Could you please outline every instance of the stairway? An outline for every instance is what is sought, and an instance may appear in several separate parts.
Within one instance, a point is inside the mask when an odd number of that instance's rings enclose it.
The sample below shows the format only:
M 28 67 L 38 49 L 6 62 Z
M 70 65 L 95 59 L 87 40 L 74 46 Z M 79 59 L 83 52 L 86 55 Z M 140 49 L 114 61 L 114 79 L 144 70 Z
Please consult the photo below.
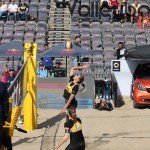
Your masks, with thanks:
M 49 47 L 53 47 L 53 46 L 63 42 L 64 41 L 70 40 L 70 21 L 71 23 L 70 13 L 68 7 L 64 8 L 56 8 L 54 0 L 52 0 L 50 5 L 51 7 L 49 13 L 49 17 L 50 15 L 48 22 L 49 27 L 48 34 L 48 39 Z

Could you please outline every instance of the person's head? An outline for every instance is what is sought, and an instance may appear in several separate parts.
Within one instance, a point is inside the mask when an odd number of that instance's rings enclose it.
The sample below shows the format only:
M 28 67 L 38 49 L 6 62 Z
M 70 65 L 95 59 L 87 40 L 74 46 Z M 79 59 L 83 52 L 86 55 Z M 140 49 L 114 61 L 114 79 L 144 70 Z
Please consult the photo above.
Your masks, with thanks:
M 69 116 L 73 119 L 76 119 L 76 111 L 75 107 L 70 107 L 68 111 Z
M 5 4 L 5 0 L 2 0 L 1 3 L 1 5 Z
M 84 77 L 82 73 L 75 75 L 74 78 L 74 82 L 80 84 L 84 81 Z
M 13 67 L 10 67 L 9 70 L 9 74 L 10 76 L 14 75 L 15 71 Z
M 135 0 L 134 2 L 135 6 L 138 6 L 138 0 Z
M 44 69 L 44 65 L 41 61 L 39 64 L 39 69 L 42 70 Z
M 123 42 L 119 42 L 118 44 L 118 48 L 121 49 L 123 48 Z
M 125 5 L 126 1 L 127 0 L 122 0 L 122 5 Z
M 75 35 L 75 40 L 76 42 L 80 42 L 81 40 L 79 35 L 77 35 L 76 37 Z
M 60 68 L 61 62 L 58 60 L 56 60 L 55 64 L 56 68 Z
M 44 45 L 45 50 L 48 50 L 49 48 L 47 43 L 45 44 Z
M 11 3 L 14 4 L 15 0 L 11 0 Z

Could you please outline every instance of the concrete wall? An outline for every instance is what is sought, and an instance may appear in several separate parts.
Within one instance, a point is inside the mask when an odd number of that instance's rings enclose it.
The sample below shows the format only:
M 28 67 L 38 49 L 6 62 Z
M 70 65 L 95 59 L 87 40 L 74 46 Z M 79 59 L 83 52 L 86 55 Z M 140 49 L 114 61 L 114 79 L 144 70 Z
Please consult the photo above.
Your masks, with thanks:
M 67 78 L 38 78 L 37 81 L 38 88 L 37 89 L 37 107 L 40 108 L 46 108 L 61 109 L 64 107 L 65 103 L 65 101 L 63 97 L 63 93 L 67 83 Z M 94 79 L 92 78 L 85 78 L 84 84 L 85 82 L 86 86 L 86 89 L 82 92 L 79 91 L 76 97 L 76 98 L 78 102 L 78 108 L 83 108 L 88 109 L 88 108 L 92 109 L 94 104 L 94 96 L 95 90 Z

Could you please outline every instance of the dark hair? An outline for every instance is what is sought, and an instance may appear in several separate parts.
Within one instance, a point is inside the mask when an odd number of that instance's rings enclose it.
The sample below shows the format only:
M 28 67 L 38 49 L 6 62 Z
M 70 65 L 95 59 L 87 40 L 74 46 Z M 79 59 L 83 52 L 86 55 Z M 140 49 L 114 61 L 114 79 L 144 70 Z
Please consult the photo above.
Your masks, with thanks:
M 45 42 L 44 47 L 49 45 L 47 44 L 49 43 L 46 43 Z
M 71 106 L 68 111 L 69 115 L 73 118 L 76 118 L 76 108 Z
M 79 82 L 77 83 L 81 84 L 84 80 L 84 77 L 82 73 L 79 75 Z
M 123 46 L 123 42 L 119 42 L 118 44 L 122 44 Z
M 77 38 L 80 38 L 79 34 L 78 36 L 77 34 L 75 37 L 75 41 Z

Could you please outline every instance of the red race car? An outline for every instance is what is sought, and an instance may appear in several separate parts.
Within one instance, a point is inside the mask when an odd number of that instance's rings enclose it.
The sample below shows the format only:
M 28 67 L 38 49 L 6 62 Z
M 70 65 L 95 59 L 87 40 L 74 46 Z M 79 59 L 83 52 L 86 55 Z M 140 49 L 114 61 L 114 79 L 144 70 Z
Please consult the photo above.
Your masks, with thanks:
M 133 107 L 135 108 L 139 108 L 140 106 L 144 106 L 149 105 L 150 107 L 150 64 L 141 64 L 143 65 L 138 65 L 133 76 L 134 78 L 132 86 L 131 95 L 132 100 L 133 98 Z

